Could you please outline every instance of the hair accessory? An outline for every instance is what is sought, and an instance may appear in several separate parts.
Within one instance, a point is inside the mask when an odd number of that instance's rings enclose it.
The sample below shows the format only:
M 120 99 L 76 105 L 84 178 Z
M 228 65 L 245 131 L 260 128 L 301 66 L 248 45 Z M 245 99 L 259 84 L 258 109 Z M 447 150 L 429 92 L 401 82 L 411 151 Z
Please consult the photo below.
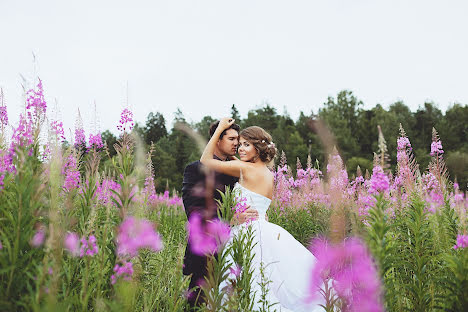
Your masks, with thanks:
M 270 142 L 267 146 L 269 148 L 275 148 L 275 146 L 274 142 Z
M 263 143 L 265 143 L 265 140 L 260 141 Z

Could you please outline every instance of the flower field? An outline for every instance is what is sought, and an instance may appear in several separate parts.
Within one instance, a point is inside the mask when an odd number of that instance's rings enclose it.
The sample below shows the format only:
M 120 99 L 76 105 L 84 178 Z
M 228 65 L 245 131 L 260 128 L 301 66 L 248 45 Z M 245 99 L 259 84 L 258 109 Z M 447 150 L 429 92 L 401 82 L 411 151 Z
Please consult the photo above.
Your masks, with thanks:
M 25 109 L 17 125 L 9 125 L 6 105 L 0 107 L 0 311 L 183 311 L 187 304 L 189 280 L 181 273 L 187 238 L 193 241 L 199 253 L 212 255 L 215 250 L 222 256 L 210 257 L 210 273 L 202 289 L 208 300 L 200 311 L 248 311 L 252 300 L 263 300 L 260 293 L 253 299 L 248 296 L 249 268 L 248 238 L 241 238 L 227 249 L 224 243 L 228 237 L 228 210 L 241 207 L 243 201 L 227 194 L 221 206 L 221 221 L 212 223 L 196 218 L 187 220 L 180 197 L 175 193 L 156 194 L 154 171 L 151 161 L 152 147 L 146 152 L 139 138 L 129 133 L 134 124 L 131 110 L 125 109 L 118 124 L 120 137 L 115 147 L 116 153 L 107 164 L 101 161 L 106 152 L 100 133 L 91 134 L 87 141 L 82 128 L 76 128 L 73 145 L 65 146 L 63 124 L 59 121 L 46 119 L 47 106 L 41 81 L 36 88 L 28 91 Z M 468 205 L 466 195 L 446 173 L 443 144 L 434 128 L 430 151 L 431 161 L 428 168 L 420 168 L 413 157 L 410 139 L 401 126 L 397 149 L 397 167 L 395 172 L 389 171 L 387 149 L 383 135 L 379 135 L 379 150 L 375 152 L 372 172 L 358 172 L 349 177 L 339 153 L 331 152 L 325 167 L 310 160 L 302 166 L 299 162 L 291 167 L 283 155 L 275 169 L 275 189 L 273 202 L 268 213 L 269 221 L 282 226 L 314 253 L 318 261 L 313 271 L 303 273 L 310 276 L 310 297 L 325 296 L 327 311 L 464 311 L 468 305 L 468 244 L 466 212 Z M 229 287 L 219 288 L 231 268 L 237 279 L 227 281 Z M 236 254 L 234 270 L 226 261 L 225 253 Z M 13 128 L 11 136 L 7 136 L 6 127 Z M 265 310 L 275 309 L 264 303 Z M 268 292 L 268 282 L 261 287 Z M 230 299 L 222 300 L 225 293 Z

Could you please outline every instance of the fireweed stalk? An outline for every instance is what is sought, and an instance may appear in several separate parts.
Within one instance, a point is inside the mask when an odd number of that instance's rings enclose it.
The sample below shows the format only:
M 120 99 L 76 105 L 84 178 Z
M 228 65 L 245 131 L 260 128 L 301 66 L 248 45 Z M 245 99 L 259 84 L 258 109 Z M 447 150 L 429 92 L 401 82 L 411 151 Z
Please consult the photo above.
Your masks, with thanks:
M 18 126 L 14 129 L 8 150 L 1 150 L 0 166 L 6 171 L 0 173 L 0 178 L 5 184 L 0 192 L 0 240 L 3 246 L 0 255 L 0 262 L 4 269 L 0 274 L 0 302 L 7 302 L 12 305 L 3 306 L 3 309 L 16 309 L 17 304 L 28 290 L 34 288 L 34 282 L 33 277 L 43 255 L 43 248 L 34 248 L 30 245 L 30 241 L 36 231 L 34 229 L 40 214 L 45 210 L 42 199 L 43 187 L 41 181 L 42 168 L 38 158 L 38 131 L 34 131 L 33 121 L 21 115 Z M 38 106 L 39 108 L 37 116 L 41 116 L 45 109 L 39 100 Z
M 126 216 L 131 203 L 135 195 L 134 188 L 136 186 L 136 182 L 132 174 L 134 171 L 134 157 L 133 153 L 134 145 L 134 141 L 131 136 L 127 131 L 131 130 L 133 126 L 131 117 L 133 114 L 126 108 L 121 114 L 121 119 L 117 128 L 122 132 L 119 140 L 115 146 L 117 157 L 112 158 L 112 163 L 118 177 L 118 182 L 120 185 L 120 192 L 115 194 L 119 199 L 112 199 L 119 209 L 121 218 L 124 219 Z

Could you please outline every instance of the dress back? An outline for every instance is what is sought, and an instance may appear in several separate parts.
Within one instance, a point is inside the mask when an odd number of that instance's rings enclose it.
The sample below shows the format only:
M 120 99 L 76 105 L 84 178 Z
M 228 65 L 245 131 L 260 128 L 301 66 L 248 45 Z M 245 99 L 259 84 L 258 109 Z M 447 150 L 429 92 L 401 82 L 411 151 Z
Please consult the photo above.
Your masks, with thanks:
M 257 219 L 265 219 L 266 213 L 271 203 L 270 199 L 262 195 L 252 191 L 248 189 L 243 186 L 238 182 L 234 185 L 234 190 L 238 190 L 240 198 L 246 198 L 246 203 L 251 206 L 251 208 L 258 210 L 259 218 Z

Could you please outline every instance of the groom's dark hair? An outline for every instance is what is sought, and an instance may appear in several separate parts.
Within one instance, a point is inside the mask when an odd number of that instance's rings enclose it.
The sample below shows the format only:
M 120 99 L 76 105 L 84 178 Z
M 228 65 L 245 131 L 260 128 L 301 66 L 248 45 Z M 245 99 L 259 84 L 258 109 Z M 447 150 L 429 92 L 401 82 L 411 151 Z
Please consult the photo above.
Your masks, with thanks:
M 212 137 L 215 132 L 217 127 L 218 127 L 220 121 L 219 120 L 214 122 L 210 125 L 209 134 L 210 138 Z M 232 129 L 237 130 L 235 131 L 240 132 L 240 126 L 234 123 L 229 128 L 224 130 L 221 134 L 219 138 L 221 140 L 226 133 L 227 130 Z

